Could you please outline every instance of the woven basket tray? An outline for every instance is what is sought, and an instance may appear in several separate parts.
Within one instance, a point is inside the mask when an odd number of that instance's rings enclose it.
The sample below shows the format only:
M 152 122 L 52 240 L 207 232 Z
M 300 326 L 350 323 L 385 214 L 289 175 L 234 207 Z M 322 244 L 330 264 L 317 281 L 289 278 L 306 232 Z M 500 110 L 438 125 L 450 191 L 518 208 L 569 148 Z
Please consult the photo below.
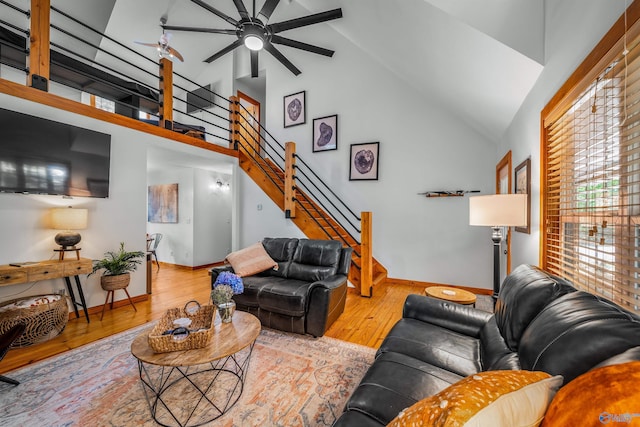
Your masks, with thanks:
M 48 303 L 32 306 L 16 307 L 0 312 L 0 334 L 7 331 L 16 324 L 23 323 L 27 326 L 24 332 L 10 347 L 14 348 L 26 347 L 35 344 L 46 341 L 60 334 L 67 324 L 69 313 L 66 298 L 62 296 L 59 300 Z M 46 295 L 35 295 L 37 296 L 24 297 L 0 303 L 0 308 L 18 301 Z
M 148 340 L 150 347 L 157 353 L 161 353 L 194 349 L 205 347 L 211 340 L 214 330 L 214 306 L 210 305 L 201 306 L 199 311 L 192 315 L 187 313 L 184 308 L 177 308 L 169 309 L 158 323 L 153 329 L 149 335 Z M 175 329 L 173 322 L 174 320 L 183 317 L 189 318 L 192 322 L 188 329 L 191 331 L 189 335 L 184 341 L 175 341 L 171 335 L 161 335 L 166 331 Z

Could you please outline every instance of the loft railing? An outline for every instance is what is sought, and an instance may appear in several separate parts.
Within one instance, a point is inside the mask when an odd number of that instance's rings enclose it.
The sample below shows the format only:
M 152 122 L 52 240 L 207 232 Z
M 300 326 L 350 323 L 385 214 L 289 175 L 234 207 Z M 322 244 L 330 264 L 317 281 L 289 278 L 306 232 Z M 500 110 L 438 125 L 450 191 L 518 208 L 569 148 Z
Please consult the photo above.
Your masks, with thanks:
M 0 36 L 0 56 L 2 64 L 27 73 L 27 85 L 48 91 L 48 80 L 114 102 L 114 112 L 168 129 L 176 130 L 207 141 L 225 145 L 235 150 L 242 150 L 284 196 L 286 217 L 295 218 L 297 210 L 303 210 L 327 238 L 340 240 L 346 246 L 355 247 L 354 256 L 361 261 L 354 264 L 362 273 L 364 285 L 371 281 L 371 240 L 370 213 L 356 214 L 295 151 L 295 143 L 282 144 L 242 106 L 237 98 L 228 99 L 173 71 L 173 63 L 167 59 L 151 59 L 119 41 L 82 22 L 68 13 L 56 7 L 40 7 L 49 0 L 30 0 L 31 12 L 4 0 L 0 0 L 0 28 L 5 30 Z M 75 73 L 102 85 L 103 90 L 82 86 L 71 80 L 50 75 L 52 67 Z M 190 107 L 199 107 L 189 101 L 185 95 L 189 93 L 205 102 L 212 102 L 212 108 L 199 110 L 200 117 L 190 113 Z M 125 96 L 118 98 L 104 93 L 111 89 Z M 87 41 L 87 31 L 100 42 Z M 50 22 L 51 14 L 55 14 L 55 24 Z M 16 58 L 24 57 L 23 66 Z M 174 90 L 180 91 L 182 96 L 174 95 Z M 6 49 L 11 50 L 12 55 L 6 55 Z M 189 121 L 185 125 L 178 121 Z M 50 41 L 51 34 L 56 41 Z

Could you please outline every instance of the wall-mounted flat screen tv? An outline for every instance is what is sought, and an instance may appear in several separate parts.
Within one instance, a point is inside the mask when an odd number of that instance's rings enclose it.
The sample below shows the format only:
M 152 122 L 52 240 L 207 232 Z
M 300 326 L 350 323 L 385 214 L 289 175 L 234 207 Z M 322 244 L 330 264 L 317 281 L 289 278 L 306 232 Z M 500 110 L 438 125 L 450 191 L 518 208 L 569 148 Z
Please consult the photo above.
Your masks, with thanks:
M 105 198 L 109 196 L 109 181 L 111 136 L 103 133 L 0 108 L 0 192 L 61 195 Z

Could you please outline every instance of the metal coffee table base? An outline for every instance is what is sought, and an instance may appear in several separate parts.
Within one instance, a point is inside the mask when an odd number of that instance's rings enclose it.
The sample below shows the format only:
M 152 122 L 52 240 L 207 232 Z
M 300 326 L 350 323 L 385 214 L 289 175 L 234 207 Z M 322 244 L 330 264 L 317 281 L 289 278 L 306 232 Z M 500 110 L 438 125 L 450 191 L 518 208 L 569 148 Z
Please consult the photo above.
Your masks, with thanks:
M 240 352 L 206 364 L 193 366 L 167 367 L 148 364 L 138 360 L 139 373 L 145 395 L 153 418 L 159 425 L 167 427 L 194 427 L 204 425 L 222 416 L 237 403 L 242 394 L 244 381 L 255 342 Z

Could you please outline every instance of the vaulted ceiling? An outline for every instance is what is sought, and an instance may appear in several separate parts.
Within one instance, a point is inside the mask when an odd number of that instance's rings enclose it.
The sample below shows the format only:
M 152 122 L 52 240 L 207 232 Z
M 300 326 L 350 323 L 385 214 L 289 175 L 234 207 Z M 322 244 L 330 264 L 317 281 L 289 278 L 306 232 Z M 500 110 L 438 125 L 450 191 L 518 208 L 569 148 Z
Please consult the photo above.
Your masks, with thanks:
M 448 110 L 491 140 L 498 141 L 504 133 L 540 74 L 544 64 L 544 0 L 322 0 L 282 0 L 270 20 L 275 22 L 341 7 L 344 15 L 342 19 L 322 24 L 329 31 L 334 30 L 415 89 L 418 94 Z M 156 42 L 161 32 L 159 24 L 161 16 L 168 17 L 168 24 L 224 28 L 232 26 L 188 0 L 52 0 L 52 5 L 66 11 L 123 42 L 141 41 Z M 187 61 L 174 67 L 177 71 L 194 78 L 203 72 L 207 65 L 201 61 L 233 41 L 235 36 L 179 32 L 173 36 L 172 45 L 184 55 Z M 234 18 L 238 16 L 232 0 L 203 0 Z M 285 47 L 282 52 L 295 63 L 298 56 L 309 54 Z M 245 0 L 246 6 L 251 12 L 254 1 Z M 268 72 L 290 73 L 282 67 Z M 265 0 L 257 0 L 255 8 L 260 9 Z M 304 34 L 305 28 L 295 29 L 295 35 Z

